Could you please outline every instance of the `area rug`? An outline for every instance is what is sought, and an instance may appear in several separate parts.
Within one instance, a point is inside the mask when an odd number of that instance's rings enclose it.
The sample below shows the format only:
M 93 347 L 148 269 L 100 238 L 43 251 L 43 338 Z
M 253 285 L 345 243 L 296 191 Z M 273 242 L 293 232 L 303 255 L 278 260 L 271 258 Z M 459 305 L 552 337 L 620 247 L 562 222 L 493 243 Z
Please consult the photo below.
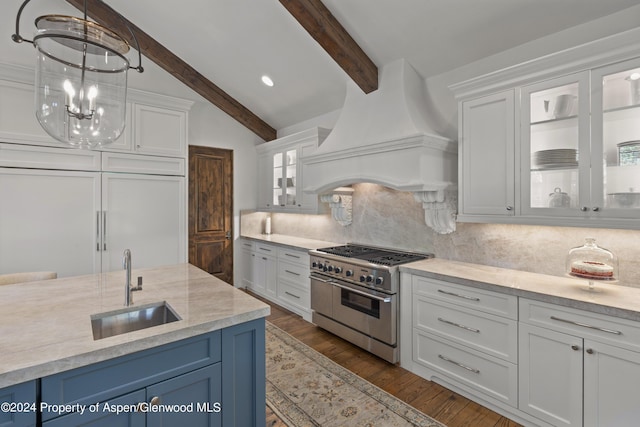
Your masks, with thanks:
M 266 322 L 266 396 L 268 406 L 288 425 L 292 427 L 314 426 L 333 427 L 341 426 L 394 427 L 400 426 L 447 427 L 372 384 L 354 374 L 291 336 L 269 322 Z

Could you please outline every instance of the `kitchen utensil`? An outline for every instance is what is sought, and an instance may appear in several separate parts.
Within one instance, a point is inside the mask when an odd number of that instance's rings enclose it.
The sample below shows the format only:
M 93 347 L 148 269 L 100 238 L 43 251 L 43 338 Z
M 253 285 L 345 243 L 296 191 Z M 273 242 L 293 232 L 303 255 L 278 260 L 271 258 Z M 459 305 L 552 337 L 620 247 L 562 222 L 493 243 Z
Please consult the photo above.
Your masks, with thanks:
M 571 198 L 566 192 L 562 192 L 561 188 L 557 187 L 554 190 L 554 192 L 549 194 L 549 207 L 554 208 L 567 208 L 570 206 L 570 202 Z
M 577 97 L 573 95 L 566 94 L 556 96 L 553 100 L 544 100 L 544 108 L 548 118 L 552 119 L 568 117 L 572 113 L 574 102 Z
M 612 207 L 625 208 L 636 208 L 640 207 L 640 192 L 633 192 L 633 188 L 630 188 L 630 192 L 626 192 L 610 193 L 607 195 L 610 197 L 611 205 Z

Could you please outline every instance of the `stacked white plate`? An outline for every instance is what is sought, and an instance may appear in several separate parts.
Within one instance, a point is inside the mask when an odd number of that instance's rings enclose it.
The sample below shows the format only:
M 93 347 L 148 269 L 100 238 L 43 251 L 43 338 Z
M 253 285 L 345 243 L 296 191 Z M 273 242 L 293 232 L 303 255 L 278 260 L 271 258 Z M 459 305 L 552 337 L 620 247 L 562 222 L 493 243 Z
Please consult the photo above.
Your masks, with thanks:
M 533 153 L 532 159 L 532 163 L 536 166 L 541 169 L 568 168 L 573 168 L 578 166 L 577 151 L 576 149 L 552 149 L 548 150 L 542 150 Z

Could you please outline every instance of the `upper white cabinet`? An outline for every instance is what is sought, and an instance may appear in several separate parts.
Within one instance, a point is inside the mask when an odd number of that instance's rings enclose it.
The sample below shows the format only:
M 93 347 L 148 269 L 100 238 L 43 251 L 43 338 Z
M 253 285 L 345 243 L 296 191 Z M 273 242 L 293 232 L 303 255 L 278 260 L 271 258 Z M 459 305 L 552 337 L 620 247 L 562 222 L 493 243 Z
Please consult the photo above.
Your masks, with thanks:
M 459 115 L 461 134 L 459 145 L 459 181 L 465 190 L 459 199 L 459 209 L 460 217 L 479 215 L 502 216 L 515 214 L 515 176 L 514 172 L 515 162 L 515 127 L 514 89 L 460 103 Z
M 627 32 L 451 86 L 459 102 L 459 222 L 493 222 L 616 228 L 640 228 L 640 142 L 640 45 L 634 32 Z
M 128 88 L 127 121 L 123 135 L 112 144 L 103 148 L 102 151 L 121 151 L 175 157 L 186 157 L 188 113 L 193 103 L 190 101 Z M 54 146 L 59 148 L 62 144 L 51 137 L 41 128 L 35 116 L 33 81 L 33 70 L 3 64 L 0 68 L 0 142 Z
M 318 196 L 314 194 L 304 194 L 303 187 L 302 158 L 312 153 L 323 142 L 330 130 L 319 128 L 312 129 L 291 135 L 260 145 L 256 149 L 258 153 L 258 210 L 299 213 L 317 213 L 323 210 L 318 201 Z

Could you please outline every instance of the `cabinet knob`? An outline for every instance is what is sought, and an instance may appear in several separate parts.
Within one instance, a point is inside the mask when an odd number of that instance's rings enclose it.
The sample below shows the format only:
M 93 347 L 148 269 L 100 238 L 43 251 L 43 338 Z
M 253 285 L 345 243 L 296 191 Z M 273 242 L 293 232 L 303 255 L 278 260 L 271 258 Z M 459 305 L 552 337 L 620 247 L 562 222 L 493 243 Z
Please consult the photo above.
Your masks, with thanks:
M 575 351 L 577 351 L 581 348 L 579 346 L 574 344 L 575 345 L 571 345 L 571 349 Z
M 511 206 L 507 206 L 506 209 L 508 211 L 512 211 L 513 209 L 513 207 Z
M 589 208 L 588 207 L 584 206 L 579 209 L 583 212 L 585 212 L 589 210 Z
M 149 401 L 150 406 L 157 406 L 160 404 L 161 400 L 159 396 L 155 396 L 151 398 L 150 403 Z
M 599 211 L 599 207 L 594 207 L 593 206 L 592 211 L 597 212 Z
M 589 354 L 594 354 L 594 350 L 590 348 L 585 351 Z

